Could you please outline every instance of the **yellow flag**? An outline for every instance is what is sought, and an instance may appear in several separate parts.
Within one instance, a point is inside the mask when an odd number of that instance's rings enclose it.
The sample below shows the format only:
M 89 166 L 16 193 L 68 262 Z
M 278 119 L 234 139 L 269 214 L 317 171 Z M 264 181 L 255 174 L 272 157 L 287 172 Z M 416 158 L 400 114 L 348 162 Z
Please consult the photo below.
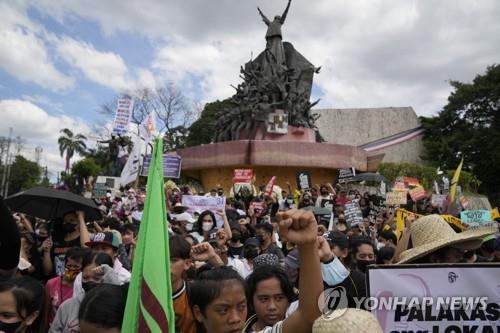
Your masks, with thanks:
M 451 182 L 450 191 L 450 198 L 449 202 L 454 202 L 456 194 L 456 190 L 461 172 L 463 164 L 463 157 L 460 163 L 455 172 Z

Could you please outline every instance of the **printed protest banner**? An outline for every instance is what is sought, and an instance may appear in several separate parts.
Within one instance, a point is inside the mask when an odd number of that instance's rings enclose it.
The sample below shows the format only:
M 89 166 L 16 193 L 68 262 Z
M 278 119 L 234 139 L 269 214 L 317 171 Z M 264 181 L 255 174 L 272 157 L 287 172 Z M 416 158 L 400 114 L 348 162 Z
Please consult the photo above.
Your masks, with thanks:
M 409 216 L 414 216 L 416 219 L 423 216 L 423 215 L 411 212 L 404 209 L 398 208 L 395 213 L 396 227 L 396 233 L 398 240 L 405 226 L 405 219 Z M 464 230 L 464 226 L 461 221 L 461 220 L 451 215 L 440 215 L 446 222 L 455 226 L 460 230 Z
M 352 227 L 360 224 L 363 222 L 363 218 L 361 209 L 357 201 L 352 201 L 345 204 L 344 214 L 346 222 Z
M 250 203 L 249 208 L 253 209 L 256 218 L 261 217 L 261 216 L 263 212 L 263 203 L 261 202 L 254 202 L 254 201 Z
M 253 174 L 253 170 L 251 169 L 235 169 L 234 172 L 233 183 L 251 184 L 254 175 Z
M 163 157 L 164 178 L 173 178 L 177 179 L 180 178 L 181 169 L 182 163 L 182 159 L 179 155 L 164 154 Z M 151 162 L 151 155 L 146 155 L 143 159 L 143 164 L 142 169 L 141 176 L 148 176 L 149 167 Z
M 309 172 L 307 171 L 302 171 L 297 173 L 296 178 L 297 182 L 297 186 L 299 190 L 306 190 L 311 188 L 311 177 Z
M 461 212 L 461 222 L 469 228 L 475 228 L 492 226 L 493 224 L 490 210 L 467 210 Z
M 352 168 L 339 169 L 338 179 L 337 182 L 340 183 L 345 183 L 351 181 L 354 176 L 356 175 L 355 168 L 351 167 Z
M 115 112 L 115 116 L 112 133 L 115 135 L 125 135 L 128 133 L 128 129 L 134 103 L 132 99 L 128 98 L 118 99 L 117 103 L 117 107 Z
M 442 208 L 444 203 L 446 199 L 446 195 L 437 194 L 433 194 L 431 198 L 431 205 L 438 208 Z
M 94 197 L 99 198 L 105 197 L 107 192 L 107 188 L 105 184 L 94 184 L 93 188 L 92 193 Z
M 398 192 L 407 192 L 408 190 L 407 186 L 406 186 L 405 182 L 401 181 L 395 181 L 392 190 Z
M 207 196 L 187 195 L 182 195 L 182 205 L 189 207 L 188 212 L 192 214 L 196 211 L 201 211 L 210 210 L 215 215 L 217 227 L 221 228 L 223 224 L 221 217 L 216 213 L 217 209 L 225 210 L 226 199 L 224 196 L 218 197 Z
M 389 206 L 396 205 L 406 205 L 407 203 L 407 192 L 401 192 L 403 191 L 397 192 L 398 191 L 394 192 L 387 192 L 386 195 L 386 205 L 391 205 Z
M 366 305 L 376 317 L 382 328 L 383 332 L 390 333 L 426 332 L 430 333 L 473 332 L 477 333 L 492 332 L 500 332 L 500 313 L 499 309 L 500 297 L 498 290 L 498 278 L 500 274 L 500 264 L 469 264 L 421 265 L 404 265 L 368 266 L 367 278 L 368 298 L 358 299 L 356 303 Z
M 413 201 L 417 201 L 422 199 L 426 197 L 426 195 L 427 195 L 425 190 L 422 186 L 418 186 L 413 189 L 409 191 L 409 193 Z

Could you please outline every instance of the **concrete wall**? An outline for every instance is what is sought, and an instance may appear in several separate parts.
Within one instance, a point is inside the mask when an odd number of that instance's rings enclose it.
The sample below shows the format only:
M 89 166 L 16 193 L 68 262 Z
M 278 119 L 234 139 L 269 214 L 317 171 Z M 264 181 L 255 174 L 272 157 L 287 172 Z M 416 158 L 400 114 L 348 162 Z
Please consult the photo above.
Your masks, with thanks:
M 418 118 L 412 107 L 389 107 L 385 108 L 368 108 L 346 109 L 317 109 L 312 112 L 321 115 L 317 123 L 319 129 L 321 134 L 327 142 L 331 143 L 352 145 L 357 146 L 372 142 L 420 126 Z M 421 156 L 423 152 L 423 146 L 421 136 L 407 141 L 378 151 L 375 153 L 386 153 L 383 162 L 403 162 L 422 163 Z

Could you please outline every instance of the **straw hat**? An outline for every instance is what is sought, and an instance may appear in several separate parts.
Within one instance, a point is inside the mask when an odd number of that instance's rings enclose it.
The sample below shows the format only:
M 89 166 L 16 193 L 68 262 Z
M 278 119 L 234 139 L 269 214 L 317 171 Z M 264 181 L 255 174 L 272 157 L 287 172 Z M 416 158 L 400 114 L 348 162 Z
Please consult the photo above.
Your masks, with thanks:
M 334 310 L 331 315 L 333 319 L 328 320 L 321 316 L 316 320 L 312 328 L 312 333 L 342 333 L 346 332 L 367 333 L 384 333 L 379 323 L 372 313 L 368 311 L 352 308 Z M 336 317 L 336 312 L 341 312 L 338 313 Z
M 410 232 L 413 248 L 407 250 L 401 253 L 398 264 L 406 263 L 418 259 L 447 246 L 452 246 L 457 248 L 470 250 L 478 248 L 482 242 L 482 238 L 489 234 L 493 234 L 497 231 L 493 228 L 483 228 L 467 230 L 457 234 L 448 223 L 439 215 L 435 215 L 422 216 L 410 225 Z

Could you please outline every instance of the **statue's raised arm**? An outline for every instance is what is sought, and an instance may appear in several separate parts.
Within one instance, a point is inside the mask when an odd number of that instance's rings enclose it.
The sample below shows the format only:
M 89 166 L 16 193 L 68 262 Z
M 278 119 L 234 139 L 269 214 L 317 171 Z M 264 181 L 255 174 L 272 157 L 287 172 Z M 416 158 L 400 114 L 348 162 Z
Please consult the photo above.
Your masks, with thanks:
M 284 24 L 289 8 L 290 8 L 291 0 L 289 0 L 286 8 L 281 16 L 281 24 Z
M 269 25 L 271 22 L 270 21 L 264 14 L 258 6 L 257 8 L 259 13 L 266 25 Z

